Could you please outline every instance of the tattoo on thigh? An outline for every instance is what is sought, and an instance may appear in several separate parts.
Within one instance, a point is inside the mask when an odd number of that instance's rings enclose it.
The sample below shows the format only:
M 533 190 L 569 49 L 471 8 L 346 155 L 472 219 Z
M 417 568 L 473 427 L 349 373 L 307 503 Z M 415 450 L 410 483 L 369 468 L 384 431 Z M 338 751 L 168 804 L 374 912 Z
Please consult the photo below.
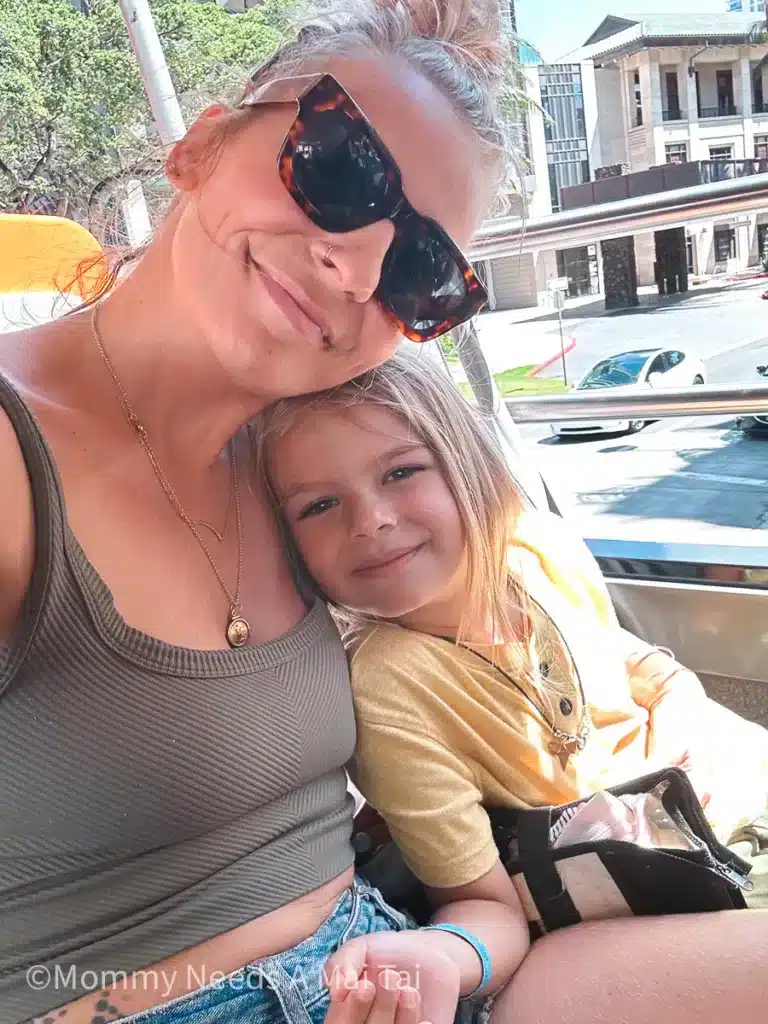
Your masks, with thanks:
M 109 991 L 103 991 L 100 996 L 94 1007 L 95 1013 L 91 1019 L 90 1024 L 111 1024 L 111 1022 L 119 1019 L 124 1016 L 120 1009 L 112 1003 Z

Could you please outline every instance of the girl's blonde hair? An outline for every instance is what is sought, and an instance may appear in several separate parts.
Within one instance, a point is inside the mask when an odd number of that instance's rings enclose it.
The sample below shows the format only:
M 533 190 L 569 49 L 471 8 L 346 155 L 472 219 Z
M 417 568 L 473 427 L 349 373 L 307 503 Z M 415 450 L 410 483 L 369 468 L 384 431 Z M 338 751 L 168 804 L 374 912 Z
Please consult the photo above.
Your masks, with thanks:
M 306 572 L 280 508 L 270 474 L 275 442 L 289 431 L 297 416 L 307 414 L 319 406 L 346 408 L 361 402 L 392 410 L 432 452 L 455 501 L 463 527 L 467 560 L 467 599 L 456 639 L 461 644 L 479 624 L 490 629 L 497 642 L 508 644 L 514 674 L 539 686 L 539 673 L 533 671 L 528 650 L 529 626 L 530 599 L 513 564 L 509 548 L 519 517 L 528 504 L 510 470 L 491 421 L 465 399 L 443 366 L 424 352 L 416 354 L 401 350 L 385 364 L 327 392 L 282 400 L 261 416 L 254 430 L 259 468 L 275 506 L 299 579 Z M 349 608 L 333 607 L 345 640 L 349 642 L 369 619 Z

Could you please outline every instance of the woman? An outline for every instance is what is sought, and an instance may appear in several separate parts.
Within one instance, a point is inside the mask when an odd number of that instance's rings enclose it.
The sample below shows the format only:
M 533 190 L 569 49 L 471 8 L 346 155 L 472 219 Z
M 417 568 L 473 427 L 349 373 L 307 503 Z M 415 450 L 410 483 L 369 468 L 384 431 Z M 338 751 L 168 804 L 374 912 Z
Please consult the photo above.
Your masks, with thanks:
M 501 136 L 494 88 L 503 54 L 482 12 L 461 1 L 444 10 L 430 0 L 347 2 L 318 17 L 253 80 L 249 106 L 210 109 L 171 152 L 167 173 L 178 194 L 169 216 L 131 274 L 99 305 L 52 324 L 2 338 L 0 472 L 5 500 L 0 511 L 0 637 L 5 645 L 0 710 L 0 996 L 1 1020 L 100 1024 L 120 1017 L 154 1023 L 320 1021 L 328 1007 L 326 986 L 301 968 L 316 965 L 348 938 L 403 928 L 403 919 L 352 878 L 351 807 L 343 768 L 355 744 L 344 654 L 325 609 L 298 594 L 264 495 L 249 476 L 240 428 L 273 399 L 333 386 L 388 358 L 403 331 L 417 337 L 473 314 L 478 293 L 445 232 L 465 245 L 484 214 L 498 177 Z M 693 934 L 721 974 L 719 1007 L 748 1016 L 751 976 L 740 955 L 715 959 L 715 931 L 696 920 L 666 930 L 675 945 Z M 459 937 L 432 931 L 420 947 L 430 983 L 461 987 L 467 953 Z M 401 1002 L 334 1004 L 327 1019 L 372 1024 L 413 1020 L 412 992 Z M 527 1000 L 540 992 L 537 971 L 569 951 L 555 940 L 518 975 L 512 1009 L 534 1019 Z M 425 242 L 442 276 L 403 273 L 403 256 L 416 261 Z M 683 946 L 680 979 L 701 966 Z M 414 215 L 399 199 L 395 161 Z M 634 978 L 634 969 L 622 965 L 615 981 Z M 748 948 L 768 956 L 755 934 Z M 421 985 L 423 1020 L 430 999 Z M 298 118 L 296 99 L 310 96 Z

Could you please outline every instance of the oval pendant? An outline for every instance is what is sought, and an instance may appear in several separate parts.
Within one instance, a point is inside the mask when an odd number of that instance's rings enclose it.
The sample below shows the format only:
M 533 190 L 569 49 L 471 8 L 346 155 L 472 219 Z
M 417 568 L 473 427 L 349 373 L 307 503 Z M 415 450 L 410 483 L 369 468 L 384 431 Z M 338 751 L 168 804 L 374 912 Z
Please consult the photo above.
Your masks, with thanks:
M 236 616 L 231 619 L 228 625 L 226 633 L 227 641 L 232 648 L 242 647 L 248 643 L 251 632 L 250 626 L 246 620 L 241 616 Z

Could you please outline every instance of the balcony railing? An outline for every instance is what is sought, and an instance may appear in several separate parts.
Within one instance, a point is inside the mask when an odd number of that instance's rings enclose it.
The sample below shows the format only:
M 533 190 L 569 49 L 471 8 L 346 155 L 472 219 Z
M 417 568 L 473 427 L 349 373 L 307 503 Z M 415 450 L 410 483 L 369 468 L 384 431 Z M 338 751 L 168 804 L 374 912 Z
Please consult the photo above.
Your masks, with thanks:
M 674 107 L 662 110 L 662 117 L 665 122 L 671 121 L 673 122 L 687 120 L 687 112 L 683 111 L 678 107 Z
M 698 113 L 700 119 L 728 117 L 739 115 L 739 111 L 735 105 L 731 103 L 724 103 L 714 107 L 700 107 Z
M 749 159 L 745 160 L 712 160 L 699 162 L 699 184 L 707 184 L 740 178 L 768 172 L 768 159 Z

